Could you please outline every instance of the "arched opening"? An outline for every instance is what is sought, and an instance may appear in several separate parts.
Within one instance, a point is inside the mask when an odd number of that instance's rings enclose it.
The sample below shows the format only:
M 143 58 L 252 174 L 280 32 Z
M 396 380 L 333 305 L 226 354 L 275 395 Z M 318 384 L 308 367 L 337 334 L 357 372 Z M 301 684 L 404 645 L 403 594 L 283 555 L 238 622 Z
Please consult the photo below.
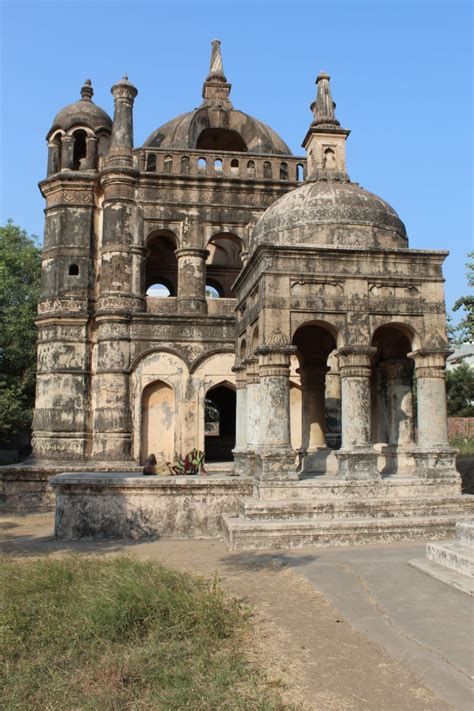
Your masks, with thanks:
M 303 182 L 304 180 L 304 167 L 302 164 L 298 163 L 296 167 L 296 178 L 297 182 Z
M 168 297 L 172 296 L 171 285 L 163 281 L 152 284 L 148 288 L 145 295 L 158 298 Z
M 223 298 L 223 288 L 219 283 L 212 280 L 206 280 L 205 288 L 205 292 L 206 298 L 213 299 Z
M 180 166 L 180 170 L 181 174 L 189 174 L 190 170 L 190 160 L 188 156 L 183 156 L 181 157 Z
M 233 461 L 232 451 L 235 446 L 236 418 L 236 394 L 234 389 L 229 385 L 222 384 L 214 387 L 207 392 L 205 402 L 205 458 L 207 462 L 224 461 Z
M 257 324 L 253 330 L 251 340 L 251 351 L 252 355 L 255 355 L 255 351 L 257 350 L 259 343 L 259 329 Z
M 106 134 L 100 134 L 98 138 L 98 147 L 97 152 L 98 156 L 101 156 L 106 155 L 109 149 L 110 143 L 110 137 Z
M 231 160 L 230 166 L 231 174 L 234 175 L 238 175 L 239 173 L 239 161 L 235 158 Z
M 166 155 L 164 159 L 163 168 L 163 172 L 167 174 L 171 174 L 173 171 L 173 157 L 169 155 Z
M 207 128 L 202 131 L 199 136 L 196 143 L 196 149 L 201 150 L 212 150 L 242 152 L 247 152 L 247 147 L 242 137 L 234 130 L 222 128 Z
M 198 161 L 198 171 L 201 172 L 205 172 L 207 167 L 207 162 L 205 158 L 199 158 Z
M 415 417 L 414 404 L 414 364 L 407 354 L 412 351 L 411 334 L 401 326 L 389 324 L 378 328 L 374 334 L 372 344 L 377 350 L 372 371 L 371 400 L 372 443 L 377 444 L 387 444 L 389 449 L 398 450 L 409 449 L 414 446 Z M 399 468 L 401 463 L 395 455 L 388 458 L 385 473 L 390 473 Z
M 280 165 L 280 180 L 282 180 L 286 181 L 289 179 L 288 168 L 288 164 L 285 162 L 281 162 Z
M 332 449 L 335 443 L 333 437 L 329 437 L 331 410 L 335 403 L 330 402 L 327 375 L 330 370 L 329 359 L 331 354 L 336 348 L 336 335 L 330 328 L 318 323 L 309 323 L 298 328 L 293 337 L 293 343 L 297 348 L 297 356 L 299 363 L 299 372 L 301 384 L 301 450 L 303 458 L 303 467 L 305 471 L 322 474 L 336 469 L 336 463 Z
M 241 254 L 242 248 L 241 240 L 237 236 L 226 233 L 220 233 L 212 237 L 207 247 L 209 254 L 206 261 L 206 284 L 214 287 L 218 292 L 220 297 L 229 298 L 233 298 L 232 285 L 242 268 Z
M 223 164 L 221 159 L 215 159 L 214 164 L 214 169 L 216 173 L 222 173 L 223 168 Z
M 78 276 L 79 274 L 79 267 L 77 264 L 73 263 L 69 265 L 69 267 L 68 274 L 71 276 Z
M 164 231 L 160 231 L 152 234 L 148 239 L 147 244 L 148 251 L 147 252 L 145 272 L 145 290 L 148 296 L 176 296 L 177 290 L 177 260 L 175 255 L 176 245 L 176 237 L 170 232 Z M 155 293 L 148 293 L 149 289 L 156 286 Z M 169 293 L 164 292 L 167 289 Z
M 148 456 L 153 453 L 162 466 L 168 461 L 173 461 L 175 457 L 174 432 L 175 407 L 174 400 L 174 393 L 172 387 L 161 381 L 157 380 L 147 385 L 143 390 L 142 403 L 142 415 L 141 448 L 140 459 L 143 464 Z
M 156 156 L 155 154 L 148 154 L 147 156 L 146 169 L 147 172 L 155 172 L 156 170 L 157 165 Z
M 255 175 L 255 162 L 252 160 L 251 160 L 247 162 L 247 173 L 249 176 L 250 177 L 254 177 Z
M 263 165 L 263 175 L 264 179 L 271 179 L 272 177 L 272 165 L 270 161 L 265 161 Z
M 87 146 L 86 139 L 87 135 L 84 130 L 78 130 L 73 133 L 74 139 L 73 159 L 72 168 L 74 170 L 80 170 L 84 165 L 87 150 Z

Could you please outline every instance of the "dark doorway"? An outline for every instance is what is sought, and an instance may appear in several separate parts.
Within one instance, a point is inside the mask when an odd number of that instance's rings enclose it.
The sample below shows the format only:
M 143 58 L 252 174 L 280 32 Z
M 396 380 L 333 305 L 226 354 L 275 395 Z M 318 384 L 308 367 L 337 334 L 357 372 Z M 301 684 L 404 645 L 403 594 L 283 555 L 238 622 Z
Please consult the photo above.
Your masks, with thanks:
M 230 386 L 220 385 L 207 392 L 205 403 L 205 461 L 210 462 L 233 461 L 232 451 L 235 446 L 236 412 L 236 393 Z

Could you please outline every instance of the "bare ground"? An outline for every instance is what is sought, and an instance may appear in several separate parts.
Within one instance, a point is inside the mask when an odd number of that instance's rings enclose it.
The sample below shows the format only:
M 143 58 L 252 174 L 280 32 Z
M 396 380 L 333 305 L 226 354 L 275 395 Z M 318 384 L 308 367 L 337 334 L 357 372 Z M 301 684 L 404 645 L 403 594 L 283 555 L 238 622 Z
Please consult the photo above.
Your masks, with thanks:
M 422 683 L 413 671 L 349 625 L 334 606 L 293 568 L 287 567 L 282 553 L 229 553 L 221 541 L 209 540 L 163 540 L 136 543 L 101 541 L 55 542 L 53 536 L 53 515 L 0 516 L 0 539 L 2 552 L 9 556 L 61 555 L 65 551 L 75 551 L 98 555 L 103 554 L 126 553 L 145 559 L 158 560 L 171 567 L 207 576 L 217 574 L 223 587 L 228 593 L 245 601 L 252 607 L 252 634 L 248 641 L 250 654 L 265 668 L 269 677 L 278 686 L 282 682 L 281 693 L 289 708 L 293 709 L 388 711 L 396 710 L 431 711 L 451 708 Z

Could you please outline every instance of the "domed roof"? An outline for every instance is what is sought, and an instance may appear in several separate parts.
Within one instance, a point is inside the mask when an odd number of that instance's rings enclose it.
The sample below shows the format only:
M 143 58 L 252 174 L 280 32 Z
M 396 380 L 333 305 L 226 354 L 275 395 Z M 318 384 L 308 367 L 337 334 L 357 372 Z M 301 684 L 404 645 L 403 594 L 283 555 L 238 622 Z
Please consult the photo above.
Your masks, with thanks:
M 307 183 L 285 194 L 269 207 L 256 224 L 250 242 L 250 251 L 254 251 L 259 244 L 266 244 L 292 246 L 316 246 L 399 247 L 403 248 L 407 246 L 407 236 L 405 226 L 393 208 L 379 197 L 361 188 L 358 184 L 349 182 L 316 181 Z
M 287 145 L 273 129 L 257 119 L 241 111 L 234 109 L 229 97 L 231 87 L 224 74 L 219 40 L 213 40 L 212 45 L 210 71 L 203 87 L 203 104 L 192 111 L 179 115 L 154 131 L 144 143 L 143 147 L 183 150 L 203 149 L 210 150 L 246 151 L 259 154 L 292 155 Z
M 190 150 L 197 148 L 199 138 L 206 129 L 223 129 L 227 134 L 230 147 L 226 150 L 235 150 L 232 146 L 232 138 L 228 132 L 232 131 L 240 136 L 248 152 L 260 154 L 268 154 L 291 155 L 289 147 L 274 130 L 254 117 L 233 108 L 223 109 L 218 112 L 207 106 L 203 106 L 181 115 L 171 120 L 153 132 L 145 142 L 143 147 L 158 147 L 162 148 Z M 221 142 L 215 146 L 217 150 L 225 150 Z M 212 150 L 212 141 L 206 147 Z
M 112 126 L 112 120 L 109 115 L 92 101 L 93 91 L 90 80 L 86 80 L 81 90 L 81 98 L 80 100 L 61 109 L 55 116 L 50 133 L 55 130 L 60 129 L 67 131 L 72 127 L 76 125 L 86 126 L 96 131 L 102 127 L 111 132 Z

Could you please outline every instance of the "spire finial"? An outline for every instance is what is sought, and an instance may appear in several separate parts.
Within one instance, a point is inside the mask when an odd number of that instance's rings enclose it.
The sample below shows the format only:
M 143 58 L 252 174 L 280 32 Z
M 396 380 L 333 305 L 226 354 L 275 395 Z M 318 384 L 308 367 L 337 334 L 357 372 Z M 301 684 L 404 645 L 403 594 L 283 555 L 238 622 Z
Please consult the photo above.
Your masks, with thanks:
M 207 81 L 212 80 L 220 80 L 224 82 L 227 81 L 224 73 L 222 56 L 220 48 L 221 44 L 220 40 L 214 39 L 211 43 L 212 48 L 211 52 L 210 69 Z
M 316 78 L 317 92 L 316 100 L 312 103 L 311 108 L 314 114 L 314 118 L 313 125 L 341 126 L 335 115 L 335 109 L 336 105 L 332 98 L 330 86 L 330 77 L 327 73 L 322 71 Z
M 90 79 L 86 79 L 82 87 L 81 88 L 80 95 L 81 93 L 81 99 L 84 101 L 88 101 L 90 102 L 92 100 L 93 92 L 92 84 Z
M 203 86 L 203 94 L 204 101 L 203 105 L 218 107 L 226 109 L 233 108 L 229 97 L 231 86 L 227 81 L 223 68 L 223 64 L 220 46 L 221 44 L 220 40 L 216 39 L 212 41 L 211 57 L 209 73 Z

